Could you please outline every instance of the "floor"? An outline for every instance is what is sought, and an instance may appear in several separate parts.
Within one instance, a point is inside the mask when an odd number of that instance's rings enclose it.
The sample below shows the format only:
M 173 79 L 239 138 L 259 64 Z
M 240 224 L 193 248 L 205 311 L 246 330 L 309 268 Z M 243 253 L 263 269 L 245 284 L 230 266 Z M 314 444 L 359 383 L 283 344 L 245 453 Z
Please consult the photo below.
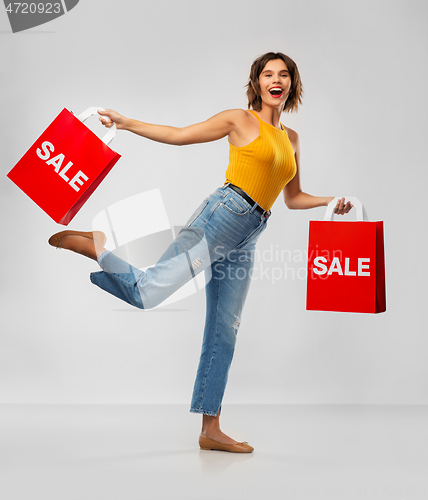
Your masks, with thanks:
M 222 412 L 223 430 L 239 441 L 246 440 L 256 449 L 251 455 L 199 450 L 197 443 L 201 416 L 189 413 L 187 406 L 43 405 L 0 405 L 0 500 L 137 500 L 184 499 L 189 500 L 234 499 L 341 499 L 428 500 L 428 406 L 288 405 L 225 405 Z

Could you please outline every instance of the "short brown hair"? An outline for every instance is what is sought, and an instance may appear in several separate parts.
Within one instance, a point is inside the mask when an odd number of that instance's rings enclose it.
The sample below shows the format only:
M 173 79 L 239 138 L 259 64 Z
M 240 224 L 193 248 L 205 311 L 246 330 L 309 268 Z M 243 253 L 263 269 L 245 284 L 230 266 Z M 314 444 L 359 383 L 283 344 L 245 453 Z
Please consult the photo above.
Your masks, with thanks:
M 290 73 L 292 83 L 289 95 L 284 106 L 283 112 L 292 112 L 298 110 L 298 105 L 302 103 L 303 88 L 298 69 L 296 63 L 288 56 L 280 52 L 277 53 L 269 52 L 255 59 L 251 67 L 249 80 L 247 84 L 248 109 L 252 108 L 256 111 L 260 111 L 262 107 L 261 92 L 259 81 L 260 75 L 267 63 L 272 60 L 280 59 L 284 61 Z

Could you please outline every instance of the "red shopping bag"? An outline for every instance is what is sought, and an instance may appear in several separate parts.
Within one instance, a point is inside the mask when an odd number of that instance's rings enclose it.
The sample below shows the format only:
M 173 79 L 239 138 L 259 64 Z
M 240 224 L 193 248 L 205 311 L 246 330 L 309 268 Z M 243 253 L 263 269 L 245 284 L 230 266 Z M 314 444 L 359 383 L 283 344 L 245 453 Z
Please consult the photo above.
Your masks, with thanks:
M 333 211 L 338 199 L 333 200 L 327 208 L 324 221 L 310 221 L 309 226 L 308 267 L 306 309 L 313 310 L 370 313 L 378 313 L 386 311 L 385 276 L 383 226 L 383 221 L 368 221 L 364 209 L 359 200 L 353 197 L 348 198 L 357 210 L 357 221 L 333 221 Z
M 8 174 L 8 177 L 57 223 L 68 225 L 73 218 L 121 156 L 110 148 L 107 144 L 112 140 L 116 133 L 116 126 L 111 127 L 101 141 L 83 122 L 90 116 L 97 113 L 98 108 L 89 108 L 77 117 L 66 108 L 60 113 Z

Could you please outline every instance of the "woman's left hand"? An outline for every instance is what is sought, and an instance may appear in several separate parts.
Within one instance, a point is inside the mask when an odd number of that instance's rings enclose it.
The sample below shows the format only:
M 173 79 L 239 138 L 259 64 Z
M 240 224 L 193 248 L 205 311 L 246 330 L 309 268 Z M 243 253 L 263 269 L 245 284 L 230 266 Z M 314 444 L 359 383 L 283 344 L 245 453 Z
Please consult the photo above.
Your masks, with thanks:
M 343 197 L 339 199 L 334 209 L 334 213 L 338 215 L 343 215 L 349 212 L 353 206 L 349 201 L 345 203 L 345 198 Z

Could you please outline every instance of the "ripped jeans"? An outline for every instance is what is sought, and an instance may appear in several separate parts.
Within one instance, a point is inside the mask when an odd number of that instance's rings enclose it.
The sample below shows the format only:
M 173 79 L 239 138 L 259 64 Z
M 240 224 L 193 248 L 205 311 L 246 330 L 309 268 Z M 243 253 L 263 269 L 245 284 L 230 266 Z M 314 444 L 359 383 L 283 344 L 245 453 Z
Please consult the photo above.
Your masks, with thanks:
M 157 263 L 144 272 L 130 265 L 109 251 L 103 252 L 97 260 L 103 271 L 91 273 L 90 280 L 99 287 L 132 305 L 142 309 L 155 307 L 195 276 L 204 270 L 206 286 L 206 318 L 202 349 L 191 404 L 190 412 L 216 416 L 221 405 L 234 352 L 242 310 L 249 288 L 254 262 L 256 241 L 266 227 L 270 212 L 260 213 L 237 193 L 225 184 L 204 200 Z

